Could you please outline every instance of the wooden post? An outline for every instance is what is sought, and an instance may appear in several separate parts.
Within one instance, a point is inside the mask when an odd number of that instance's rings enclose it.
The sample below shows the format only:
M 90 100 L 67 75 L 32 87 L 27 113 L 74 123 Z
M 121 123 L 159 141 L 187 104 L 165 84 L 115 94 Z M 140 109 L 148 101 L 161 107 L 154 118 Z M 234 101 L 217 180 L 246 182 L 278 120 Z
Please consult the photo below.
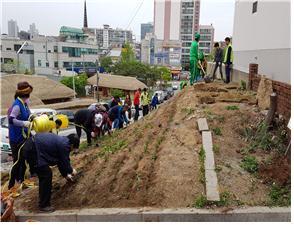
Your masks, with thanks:
M 265 124 L 269 127 L 272 122 L 274 118 L 276 110 L 277 110 L 277 95 L 276 93 L 272 93 L 270 96 L 270 108 L 268 112 L 265 120 Z

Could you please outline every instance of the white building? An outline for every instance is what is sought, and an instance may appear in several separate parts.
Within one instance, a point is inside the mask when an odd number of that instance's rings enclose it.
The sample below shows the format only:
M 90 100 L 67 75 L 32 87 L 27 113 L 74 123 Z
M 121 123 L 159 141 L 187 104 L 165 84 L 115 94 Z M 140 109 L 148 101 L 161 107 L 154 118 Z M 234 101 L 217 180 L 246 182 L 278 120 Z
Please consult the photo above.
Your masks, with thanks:
M 17 25 L 17 21 L 11 19 L 11 20 L 8 21 L 8 36 L 13 37 L 18 37 L 18 35 L 19 29 Z
M 189 63 L 189 57 L 190 47 L 194 37 L 194 33 L 199 30 L 200 0 L 154 0 L 154 33 L 159 40 L 163 40 L 165 43 L 169 41 L 181 41 L 182 45 L 181 56 L 181 61 L 182 65 Z
M 214 40 L 214 28 L 211 23 L 211 25 L 200 25 L 199 31 L 200 35 L 199 48 L 199 50 L 202 50 L 205 54 L 209 54 L 212 52 Z
M 233 34 L 234 65 L 234 69 L 244 73 L 248 73 L 248 68 L 250 63 L 257 63 L 258 65 L 259 74 L 265 75 L 271 79 L 283 82 L 290 83 L 291 47 L 291 43 L 290 39 L 291 31 L 290 20 L 291 16 L 290 12 L 291 4 L 290 0 L 282 1 L 251 0 L 243 1 L 235 1 L 235 10 Z
M 28 31 L 30 34 L 30 38 L 32 39 L 40 34 L 39 33 L 39 32 L 36 28 L 36 27 L 35 23 L 31 23 L 33 24 L 29 25 L 29 30 Z
M 20 38 L 14 37 L 10 37 L 6 35 L 1 35 L 1 43 L 0 47 L 1 55 L 1 69 L 2 71 L 17 72 L 17 59 L 19 62 L 19 70 L 23 72 L 25 72 L 25 70 L 32 71 L 34 70 L 34 52 L 32 44 L 28 41 L 27 40 L 27 45 L 25 45 L 19 55 L 19 57 L 17 56 L 17 52 L 21 46 L 25 42 L 24 40 L 20 40 Z
M 119 28 L 115 29 L 112 28 L 108 25 L 107 24 L 103 25 L 103 28 L 96 29 L 96 35 L 98 44 L 101 48 L 105 49 L 121 47 L 126 43 L 133 43 L 133 36 L 131 31 L 130 30 L 126 30 L 120 29 Z
M 181 43 L 179 40 L 167 41 L 157 39 L 155 35 L 151 33 L 147 33 L 144 37 L 146 38 L 141 41 L 141 62 L 153 65 L 165 66 L 176 67 L 180 67 L 181 65 Z

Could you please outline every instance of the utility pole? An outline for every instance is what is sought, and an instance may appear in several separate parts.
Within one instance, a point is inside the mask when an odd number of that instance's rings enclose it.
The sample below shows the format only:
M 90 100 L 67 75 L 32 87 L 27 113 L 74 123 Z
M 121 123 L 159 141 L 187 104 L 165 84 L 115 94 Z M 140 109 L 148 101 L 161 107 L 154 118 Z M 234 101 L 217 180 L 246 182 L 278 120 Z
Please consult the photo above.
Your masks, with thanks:
M 74 100 L 76 98 L 75 85 L 75 78 L 74 80 L 75 77 L 73 64 L 73 60 L 72 63 L 72 70 L 73 80 L 73 84 L 74 96 Z
M 100 99 L 99 98 L 99 62 L 97 58 L 96 63 L 96 78 L 97 92 L 97 101 L 99 104 Z
M 21 46 L 17 52 L 16 55 L 17 53 L 17 73 L 21 72 L 19 70 L 19 55 L 24 46 L 26 46 L 28 44 L 26 40 Z

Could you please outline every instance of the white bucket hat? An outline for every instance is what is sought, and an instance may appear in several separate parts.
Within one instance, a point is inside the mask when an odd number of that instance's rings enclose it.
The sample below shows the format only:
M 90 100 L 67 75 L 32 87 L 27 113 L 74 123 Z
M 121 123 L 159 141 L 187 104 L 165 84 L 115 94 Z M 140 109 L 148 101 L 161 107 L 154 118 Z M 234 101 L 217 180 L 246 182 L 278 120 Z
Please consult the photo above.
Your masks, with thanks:
M 95 124 L 98 128 L 99 127 L 102 125 L 103 120 L 103 116 L 100 114 L 95 114 L 95 120 L 94 118 Z

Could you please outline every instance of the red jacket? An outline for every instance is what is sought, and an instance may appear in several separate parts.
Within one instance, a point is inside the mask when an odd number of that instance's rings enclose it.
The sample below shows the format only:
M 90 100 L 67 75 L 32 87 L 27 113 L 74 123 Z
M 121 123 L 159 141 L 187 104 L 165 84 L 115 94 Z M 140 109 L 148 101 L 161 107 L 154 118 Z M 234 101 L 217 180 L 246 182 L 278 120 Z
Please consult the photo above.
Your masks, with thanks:
M 140 92 L 138 91 L 136 91 L 134 97 L 134 105 L 139 105 L 140 103 Z

